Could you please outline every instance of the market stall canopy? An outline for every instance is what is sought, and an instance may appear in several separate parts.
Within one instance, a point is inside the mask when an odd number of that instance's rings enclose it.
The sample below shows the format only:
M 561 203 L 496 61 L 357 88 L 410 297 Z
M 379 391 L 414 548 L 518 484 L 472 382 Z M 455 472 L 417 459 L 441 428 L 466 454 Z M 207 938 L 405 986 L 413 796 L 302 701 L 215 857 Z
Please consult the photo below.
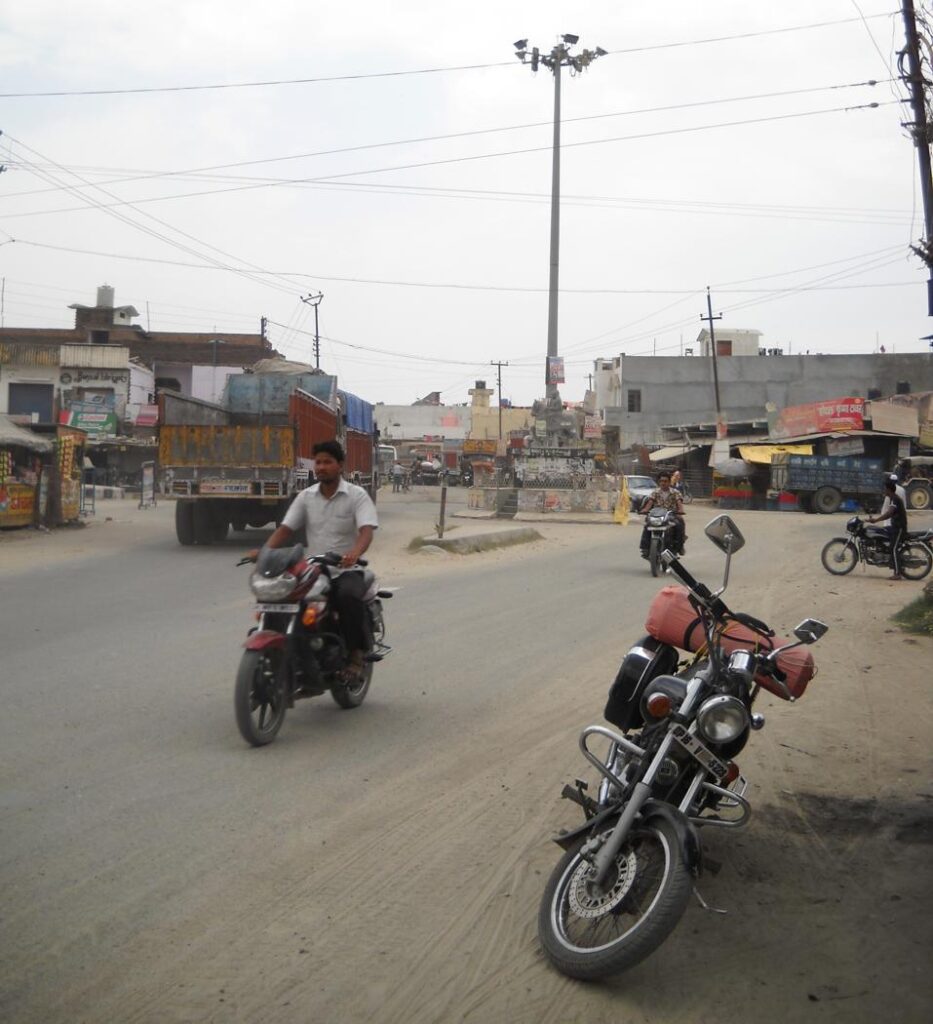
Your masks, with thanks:
M 682 457 L 700 447 L 699 445 L 693 445 L 687 446 L 681 445 L 679 446 L 668 446 L 649 453 L 649 458 L 651 462 L 663 462 Z
M 813 455 L 813 444 L 787 445 L 776 444 L 774 445 L 743 445 L 738 447 L 742 459 L 749 463 L 770 465 L 773 455 L 777 453 L 784 453 L 804 455 Z
M 754 468 L 752 464 L 742 459 L 728 458 L 716 463 L 713 468 L 715 473 L 721 476 L 731 478 L 743 478 L 748 476 L 752 473 Z
M 0 414 L 0 445 L 17 446 L 39 452 L 47 452 L 54 449 L 54 441 L 36 434 L 29 430 L 16 425 L 6 414 Z

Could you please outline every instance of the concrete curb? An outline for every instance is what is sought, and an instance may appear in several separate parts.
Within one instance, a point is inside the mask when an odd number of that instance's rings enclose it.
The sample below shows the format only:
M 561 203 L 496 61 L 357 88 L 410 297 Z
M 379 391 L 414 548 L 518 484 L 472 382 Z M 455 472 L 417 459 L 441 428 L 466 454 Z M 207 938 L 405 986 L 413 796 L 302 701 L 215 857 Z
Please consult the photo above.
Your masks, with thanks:
M 443 539 L 432 536 L 414 538 L 409 546 L 409 551 L 416 552 L 427 547 L 440 549 L 447 552 L 457 554 L 471 554 L 543 539 L 538 531 L 528 526 L 518 528 L 511 528 L 489 533 L 479 533 Z

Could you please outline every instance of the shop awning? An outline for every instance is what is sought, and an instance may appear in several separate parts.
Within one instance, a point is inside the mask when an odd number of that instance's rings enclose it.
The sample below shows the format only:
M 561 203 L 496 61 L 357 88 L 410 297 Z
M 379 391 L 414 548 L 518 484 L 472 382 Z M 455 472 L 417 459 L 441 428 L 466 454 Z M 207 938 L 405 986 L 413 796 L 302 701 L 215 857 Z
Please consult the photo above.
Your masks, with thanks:
M 782 444 L 772 444 L 770 445 L 743 445 L 738 447 L 742 459 L 750 463 L 770 465 L 773 455 L 777 453 L 786 453 L 804 455 L 813 455 L 813 444 L 786 445 Z
M 668 446 L 649 453 L 649 458 L 651 462 L 663 462 L 683 457 L 688 453 L 697 449 L 700 445 L 693 445 L 687 446 L 682 445 L 678 446 Z
M 16 446 L 39 452 L 48 452 L 54 448 L 54 442 L 48 438 L 39 435 L 14 423 L 4 414 L 0 414 L 0 446 Z

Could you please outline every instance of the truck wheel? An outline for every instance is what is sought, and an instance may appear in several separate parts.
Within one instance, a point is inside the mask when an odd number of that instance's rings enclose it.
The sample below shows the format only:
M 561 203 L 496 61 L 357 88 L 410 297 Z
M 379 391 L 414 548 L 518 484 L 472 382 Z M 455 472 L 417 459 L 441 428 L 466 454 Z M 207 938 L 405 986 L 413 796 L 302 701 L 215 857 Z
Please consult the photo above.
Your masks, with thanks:
M 813 505 L 817 512 L 824 514 L 831 514 L 838 511 L 842 502 L 842 497 L 840 492 L 836 488 L 829 486 L 822 486 L 813 494 Z
M 175 510 L 175 521 L 176 535 L 179 543 L 184 546 L 192 545 L 195 541 L 194 518 L 194 511 L 193 502 L 186 500 L 177 500 Z
M 194 538 L 196 543 L 200 545 L 209 545 L 213 543 L 215 527 L 213 516 L 208 501 L 194 501 L 193 514 Z
M 909 486 L 906 493 L 907 502 L 906 503 L 908 508 L 915 511 L 922 510 L 929 510 L 933 501 L 933 495 L 929 484 L 924 481 L 914 481 Z

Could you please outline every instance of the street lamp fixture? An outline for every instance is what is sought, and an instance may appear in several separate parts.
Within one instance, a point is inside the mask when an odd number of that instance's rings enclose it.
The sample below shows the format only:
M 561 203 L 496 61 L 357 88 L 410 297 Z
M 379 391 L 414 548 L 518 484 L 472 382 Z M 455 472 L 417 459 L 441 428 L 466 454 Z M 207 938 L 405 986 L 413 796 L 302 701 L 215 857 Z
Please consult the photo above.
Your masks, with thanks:
M 547 359 L 545 377 L 547 406 L 555 410 L 561 410 L 561 400 L 557 385 L 551 382 L 548 370 L 558 355 L 559 214 L 560 180 L 560 99 L 561 67 L 569 67 L 572 73 L 580 73 L 599 57 L 607 55 L 607 51 L 598 46 L 594 51 L 586 49 L 574 56 L 570 49 L 579 42 L 579 35 L 563 34 L 560 42 L 547 53 L 541 53 L 538 47 L 533 47 L 528 61 L 528 39 L 515 42 L 516 56 L 524 63 L 530 63 L 533 72 L 537 72 L 541 63 L 554 75 L 554 104 L 552 166 L 551 221 Z

